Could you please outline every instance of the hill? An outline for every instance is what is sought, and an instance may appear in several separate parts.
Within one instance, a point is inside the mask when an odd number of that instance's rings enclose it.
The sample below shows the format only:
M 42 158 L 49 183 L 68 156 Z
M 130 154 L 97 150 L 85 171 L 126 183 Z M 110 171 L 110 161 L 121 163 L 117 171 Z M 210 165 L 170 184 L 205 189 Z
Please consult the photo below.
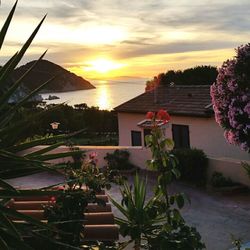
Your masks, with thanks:
M 54 76 L 58 76 L 54 80 L 45 87 L 42 92 L 59 92 L 90 89 L 96 88 L 92 84 L 83 78 L 67 70 L 62 67 L 47 60 L 41 60 L 36 66 L 28 75 L 24 80 L 23 83 L 24 86 L 29 89 L 32 90 L 36 88 Z M 16 69 L 12 77 L 15 80 L 21 76 L 32 66 L 35 61 L 32 61 Z

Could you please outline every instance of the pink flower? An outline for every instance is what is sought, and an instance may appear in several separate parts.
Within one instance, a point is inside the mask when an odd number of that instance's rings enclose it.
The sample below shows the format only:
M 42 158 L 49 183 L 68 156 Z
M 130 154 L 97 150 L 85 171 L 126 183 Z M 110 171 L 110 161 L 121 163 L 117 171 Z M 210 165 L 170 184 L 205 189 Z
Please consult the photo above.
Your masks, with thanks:
M 95 152 L 93 152 L 89 154 L 89 158 L 92 159 L 96 158 L 97 157 L 97 153 Z
M 146 117 L 148 119 L 153 119 L 154 117 L 154 113 L 152 112 L 147 112 Z
M 225 136 L 229 143 L 239 145 L 244 150 L 250 152 L 250 144 L 249 140 L 250 132 L 246 127 L 250 122 L 250 110 L 249 83 L 250 73 L 247 66 L 250 64 L 250 44 L 239 46 L 236 50 L 237 55 L 232 60 L 228 60 L 223 63 L 221 68 L 218 71 L 218 75 L 215 83 L 211 87 L 210 92 L 215 115 L 216 122 L 222 127 L 226 129 Z

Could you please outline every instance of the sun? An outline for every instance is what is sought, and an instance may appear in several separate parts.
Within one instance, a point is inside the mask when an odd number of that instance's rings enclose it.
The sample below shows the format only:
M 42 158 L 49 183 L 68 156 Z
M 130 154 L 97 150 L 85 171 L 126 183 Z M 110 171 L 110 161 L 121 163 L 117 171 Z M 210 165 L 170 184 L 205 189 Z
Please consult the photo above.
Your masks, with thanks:
M 99 58 L 92 61 L 87 62 L 87 66 L 84 67 L 84 70 L 87 71 L 94 71 L 100 73 L 106 73 L 110 71 L 118 69 L 124 66 L 123 65 L 123 64 L 107 59 L 103 58 Z

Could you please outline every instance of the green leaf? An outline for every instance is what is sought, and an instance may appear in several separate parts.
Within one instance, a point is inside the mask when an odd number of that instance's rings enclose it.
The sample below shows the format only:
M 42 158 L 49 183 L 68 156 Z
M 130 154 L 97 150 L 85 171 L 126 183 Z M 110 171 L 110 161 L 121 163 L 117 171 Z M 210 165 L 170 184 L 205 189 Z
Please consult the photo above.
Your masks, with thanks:
M 16 1 L 9 14 L 1 30 L 0 35 L 0 50 L 1 50 L 4 40 L 10 24 L 14 14 L 17 4 L 18 1 Z
M 9 250 L 9 248 L 7 244 L 1 236 L 0 237 L 0 248 L 3 250 Z
M 174 141 L 172 139 L 168 138 L 166 138 L 165 141 L 165 145 L 167 146 L 168 150 L 173 150 L 174 146 Z
M 33 157 L 41 155 L 49 152 L 55 149 L 64 144 L 65 144 L 65 141 L 61 141 L 63 142 L 60 142 L 53 144 L 50 146 L 48 146 L 36 151 L 25 155 L 25 157 Z
M 77 135 L 87 130 L 85 129 L 84 129 L 68 134 L 54 135 L 49 137 L 45 137 L 40 139 L 33 140 L 29 142 L 27 142 L 9 147 L 7 149 L 12 152 L 18 152 L 22 151 L 26 149 L 32 148 L 39 145 L 50 144 L 51 142 L 58 141 L 65 141 L 65 140 Z
M 0 99 L 0 108 L 3 109 L 8 102 L 7 102 L 11 96 L 17 89 L 25 78 L 37 64 L 38 62 L 42 60 L 42 59 L 45 55 L 47 51 L 47 49 L 38 60 L 22 75 L 9 89 Z
M 174 220 L 179 221 L 177 222 L 183 221 L 183 219 L 180 213 L 177 209 L 173 209 L 172 213 L 173 215 Z
M 13 237 L 15 237 L 20 240 L 21 240 L 21 237 L 17 229 L 14 225 L 4 214 L 0 213 L 0 215 L 1 223 L 5 225 L 5 227 L 9 233 L 13 235 Z
M 57 76 L 54 76 L 47 81 L 38 87 L 26 96 L 19 102 L 13 107 L 13 111 L 11 112 L 13 112 L 19 108 L 32 97 L 36 94 L 47 85 L 53 81 Z
M 86 151 L 82 151 L 78 150 L 80 151 L 74 151 L 58 153 L 54 153 L 43 155 L 36 155 L 31 158 L 32 159 L 36 159 L 40 161 L 45 161 L 58 159 L 67 157 L 71 157 L 71 156 L 83 154 Z
M 5 188 L 3 189 L 11 190 L 15 192 L 18 192 L 15 188 L 0 178 L 0 187 Z
M 0 205 L 0 212 L 8 216 L 20 219 L 26 221 L 30 223 L 38 226 L 45 229 L 50 230 L 51 230 L 51 227 L 47 224 L 43 223 L 38 220 L 31 217 L 18 212 L 12 209 L 4 207 L 5 206 Z
M 177 179 L 180 178 L 181 174 L 179 170 L 177 168 L 173 168 L 172 171 L 173 173 Z
M 111 202 L 124 216 L 128 218 L 128 212 L 117 202 L 110 196 L 108 195 L 109 198 Z
M 28 39 L 23 46 L 20 51 L 3 74 L 0 75 L 0 86 L 1 88 L 3 84 L 7 82 L 6 81 L 9 76 L 13 71 L 20 61 L 24 55 L 26 51 L 29 47 L 34 38 L 39 30 L 46 17 L 46 14 L 43 19 L 40 22 L 36 28 Z
M 149 135 L 145 136 L 145 141 L 147 146 L 150 147 L 150 146 L 152 142 L 152 135 Z
M 175 197 L 177 205 L 179 209 L 183 208 L 184 204 L 184 196 L 183 198 L 182 194 L 178 194 L 177 196 L 176 194 L 176 199 Z
M 7 69 L 12 62 L 15 58 L 17 56 L 18 52 L 17 52 L 0 68 L 0 75 L 2 75 Z
M 21 240 L 15 237 L 11 234 L 10 234 L 4 230 L 3 231 L 0 227 L 0 235 L 6 239 L 6 244 L 7 242 L 8 248 L 9 250 L 12 249 L 18 249 L 33 250 L 35 250 L 30 247 L 30 246 L 24 243 L 23 239 L 21 239 Z
M 173 205 L 175 200 L 175 196 L 172 195 L 172 197 L 171 195 L 169 201 L 171 205 Z

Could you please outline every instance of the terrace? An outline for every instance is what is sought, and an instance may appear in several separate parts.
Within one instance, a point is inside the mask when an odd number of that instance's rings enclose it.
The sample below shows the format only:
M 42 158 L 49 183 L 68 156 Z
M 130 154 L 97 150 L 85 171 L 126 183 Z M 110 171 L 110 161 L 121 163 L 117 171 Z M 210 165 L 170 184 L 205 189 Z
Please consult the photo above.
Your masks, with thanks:
M 184 183 L 179 182 L 171 184 L 170 191 L 172 193 L 184 192 L 191 198 L 191 204 L 187 204 L 182 210 L 182 214 L 189 225 L 196 227 L 202 236 L 202 240 L 205 242 L 207 249 L 220 250 L 225 249 L 229 249 L 232 247 L 232 243 L 231 235 L 242 238 L 243 242 L 249 240 L 250 223 L 250 206 L 249 193 L 224 195 L 217 193 L 209 192 L 203 189 L 193 187 Z M 25 177 L 18 178 L 10 180 L 9 183 L 20 188 L 40 188 L 64 181 L 64 176 L 45 172 Z M 156 180 L 154 174 L 142 171 L 141 176 L 147 175 L 148 180 L 147 193 L 148 198 L 153 195 L 152 190 Z M 112 186 L 111 190 L 107 192 L 118 201 L 122 199 L 118 187 Z M 112 210 L 115 216 L 120 216 L 119 212 L 114 206 Z M 129 181 L 131 185 L 133 177 L 129 175 Z M 128 247 L 125 249 L 133 249 Z

